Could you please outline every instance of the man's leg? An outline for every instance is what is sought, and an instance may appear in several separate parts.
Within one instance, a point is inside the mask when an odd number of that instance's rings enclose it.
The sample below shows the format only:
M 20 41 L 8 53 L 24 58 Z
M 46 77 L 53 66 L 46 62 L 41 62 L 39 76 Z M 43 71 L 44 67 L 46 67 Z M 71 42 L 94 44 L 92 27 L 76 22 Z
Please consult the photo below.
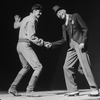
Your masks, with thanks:
M 79 47 L 79 46 L 75 41 L 75 49 L 77 53 L 77 55 L 79 59 L 81 65 L 85 76 L 91 89 L 93 90 L 97 90 L 98 88 L 94 79 L 92 72 L 90 68 L 90 63 L 88 54 L 86 52 L 82 52 Z
M 37 69 L 34 69 L 34 71 L 28 84 L 27 89 L 27 93 L 32 92 L 34 89 L 36 85 L 36 83 L 38 79 L 42 69 L 42 66 L 39 67 L 39 65 Z
M 18 94 L 16 88 L 23 77 L 28 71 L 30 68 L 30 67 L 27 63 L 25 59 L 21 53 L 19 53 L 19 57 L 23 67 L 19 72 L 11 85 L 8 91 L 10 93 L 14 95 L 15 96 L 19 95 Z
M 75 92 L 79 89 L 77 89 L 77 84 L 75 82 L 74 77 L 75 79 L 74 73 L 75 75 L 74 71 L 74 67 L 73 66 L 76 62 L 78 59 L 76 53 L 74 49 L 69 49 L 67 53 L 67 55 L 65 61 L 64 68 L 63 66 L 65 79 L 67 90 L 69 93 L 71 92 Z
M 23 53 L 24 56 L 27 61 L 34 71 L 32 75 L 28 85 L 26 89 L 27 94 L 28 92 L 32 92 L 33 91 L 36 84 L 38 78 L 42 69 L 42 64 L 40 63 L 38 58 L 36 54 L 32 49 L 33 48 L 25 48 L 24 52 Z

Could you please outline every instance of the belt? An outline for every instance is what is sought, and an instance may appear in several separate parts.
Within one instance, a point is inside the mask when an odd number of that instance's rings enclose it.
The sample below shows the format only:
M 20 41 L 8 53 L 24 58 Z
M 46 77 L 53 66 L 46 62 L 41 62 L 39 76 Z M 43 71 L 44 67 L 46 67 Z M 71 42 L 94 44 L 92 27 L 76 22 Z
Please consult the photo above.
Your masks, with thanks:
M 20 42 L 28 42 L 29 44 L 30 40 L 29 39 L 21 38 L 17 41 Z

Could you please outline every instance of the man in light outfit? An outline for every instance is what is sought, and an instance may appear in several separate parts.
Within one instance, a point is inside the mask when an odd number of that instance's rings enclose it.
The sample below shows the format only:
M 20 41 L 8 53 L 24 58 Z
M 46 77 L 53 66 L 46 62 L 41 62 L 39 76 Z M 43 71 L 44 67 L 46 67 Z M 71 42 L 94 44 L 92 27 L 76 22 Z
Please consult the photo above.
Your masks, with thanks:
M 77 60 L 79 60 L 79 64 L 78 68 L 81 73 L 82 73 L 82 70 L 87 80 L 91 90 L 90 96 L 97 96 L 99 95 L 99 91 L 97 90 L 99 90 L 96 83 L 95 82 L 93 75 L 90 68 L 90 62 L 86 47 L 87 43 L 87 33 L 88 29 L 85 23 L 78 13 L 71 14 L 67 14 L 65 9 L 62 8 L 57 5 L 53 7 L 53 9 L 56 13 L 57 17 L 61 19 L 64 19 L 65 22 L 63 26 L 62 27 L 62 39 L 55 42 L 49 43 L 48 42 L 45 46 L 48 48 L 63 44 L 64 43 L 68 43 L 69 45 L 69 46 L 66 56 L 65 62 L 63 67 L 64 71 L 65 80 L 68 93 L 66 95 L 70 96 L 74 96 L 79 95 L 79 93 L 77 85 L 75 82 L 74 77 L 75 79 L 75 72 L 74 67 L 78 67 L 73 65 L 75 64 Z
M 8 93 L 15 95 L 13 96 L 17 96 L 21 95 L 17 92 L 16 88 L 18 84 L 24 75 L 29 71 L 30 67 L 31 66 L 34 71 L 30 80 L 26 89 L 26 93 L 32 93 L 35 86 L 37 80 L 39 76 L 42 69 L 42 65 L 39 60 L 35 52 L 32 48 L 31 45 L 32 43 L 37 45 L 39 46 L 43 46 L 44 43 L 47 43 L 42 40 L 44 39 L 39 39 L 36 35 L 36 23 L 38 20 L 38 19 L 42 13 L 42 6 L 38 4 L 36 4 L 32 6 L 32 11 L 29 16 L 27 16 L 20 21 L 20 18 L 17 14 L 15 17 L 14 27 L 15 29 L 20 28 L 19 33 L 19 37 L 17 45 L 17 50 L 20 60 L 22 64 L 22 68 L 17 75 L 15 79 L 11 85 L 8 91 Z

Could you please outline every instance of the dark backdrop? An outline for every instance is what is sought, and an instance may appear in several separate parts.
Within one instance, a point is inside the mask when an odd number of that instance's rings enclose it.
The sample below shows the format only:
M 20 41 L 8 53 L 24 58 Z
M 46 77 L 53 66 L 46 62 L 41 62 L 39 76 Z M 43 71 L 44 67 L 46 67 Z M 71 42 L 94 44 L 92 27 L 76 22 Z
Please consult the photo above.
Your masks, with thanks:
M 44 39 L 45 41 L 49 41 L 52 42 L 61 39 L 61 27 L 62 21 L 56 17 L 56 16 L 52 10 L 52 7 L 56 4 L 60 5 L 66 9 L 68 13 L 79 13 L 86 23 L 89 29 L 88 33 L 89 33 L 88 49 L 92 66 L 91 67 L 93 73 L 98 87 L 100 87 L 100 77 L 99 79 L 100 73 L 100 38 L 99 40 L 100 34 L 99 30 L 100 28 L 100 24 L 99 26 L 100 20 L 100 6 L 99 2 L 96 2 L 96 0 L 89 1 L 89 0 L 61 0 L 30 0 L 26 1 L 24 0 L 23 2 L 20 0 L 15 1 L 13 0 L 14 1 L 10 1 L 6 2 L 4 1 L 2 2 L 1 11 L 1 21 L 0 19 L 1 25 L 0 41 L 1 46 L 0 51 L 1 55 L 0 64 L 0 89 L 1 91 L 8 90 L 9 87 L 12 82 L 20 69 L 21 69 L 21 65 L 16 50 L 16 46 L 18 38 L 18 30 L 14 30 L 13 26 L 14 20 L 14 15 L 18 14 L 22 18 L 28 15 L 33 4 L 38 3 L 42 5 L 43 7 L 43 15 L 40 17 L 38 25 L 37 36 Z M 38 90 L 53 90 L 66 89 L 65 82 L 63 74 L 63 65 L 67 48 L 65 45 L 59 46 L 58 48 L 51 50 L 52 49 L 47 49 L 44 47 L 38 47 L 34 45 L 33 47 L 43 66 L 43 70 L 38 81 L 35 89 Z M 18 87 L 18 90 L 25 90 L 25 88 L 31 76 L 32 72 L 32 70 L 30 70 L 20 83 Z M 89 87 L 86 80 L 84 76 L 77 74 L 77 82 L 79 86 L 80 90 L 82 88 L 89 88 Z

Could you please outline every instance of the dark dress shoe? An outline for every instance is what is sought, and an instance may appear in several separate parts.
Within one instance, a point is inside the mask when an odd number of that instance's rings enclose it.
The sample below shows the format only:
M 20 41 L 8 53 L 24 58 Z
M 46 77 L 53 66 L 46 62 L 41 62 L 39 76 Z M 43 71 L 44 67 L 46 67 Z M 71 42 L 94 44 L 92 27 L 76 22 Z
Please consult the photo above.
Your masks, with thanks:
M 89 94 L 88 96 L 94 97 L 99 96 L 99 94 Z

